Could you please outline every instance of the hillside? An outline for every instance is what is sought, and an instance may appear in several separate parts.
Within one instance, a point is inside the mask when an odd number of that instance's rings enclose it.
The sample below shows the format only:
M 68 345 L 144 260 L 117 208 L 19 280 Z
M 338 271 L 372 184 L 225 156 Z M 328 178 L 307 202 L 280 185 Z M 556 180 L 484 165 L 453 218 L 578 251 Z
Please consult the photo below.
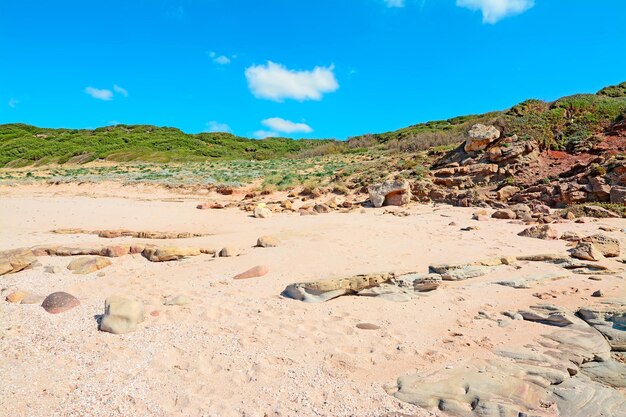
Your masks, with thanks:
M 604 88 L 595 94 L 583 94 L 566 97 L 550 102 L 530 99 L 507 110 L 477 115 L 462 116 L 449 119 L 418 124 L 390 132 L 355 136 L 344 142 L 332 140 L 296 140 L 285 138 L 249 139 L 226 133 L 187 134 L 175 128 L 143 125 L 117 125 L 90 130 L 50 129 L 21 124 L 0 125 L 0 166 L 15 167 L 56 163 L 83 163 L 101 159 L 113 161 L 174 162 L 196 162 L 219 159 L 228 160 L 263 160 L 287 157 L 305 157 L 376 150 L 395 152 L 415 152 L 443 146 L 455 145 L 464 141 L 471 126 L 477 123 L 494 124 L 506 136 L 517 135 L 520 139 L 534 139 L 542 150 L 561 150 L 571 152 L 589 148 L 597 135 L 626 119 L 626 82 Z

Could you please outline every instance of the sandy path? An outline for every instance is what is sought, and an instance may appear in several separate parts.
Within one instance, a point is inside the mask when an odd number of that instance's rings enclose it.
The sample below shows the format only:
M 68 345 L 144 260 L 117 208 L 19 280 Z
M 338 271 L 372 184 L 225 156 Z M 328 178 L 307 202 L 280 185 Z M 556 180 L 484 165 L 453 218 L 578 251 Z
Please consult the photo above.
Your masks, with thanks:
M 380 416 L 394 411 L 416 416 L 438 415 L 398 401 L 382 389 L 404 373 L 427 372 L 442 364 L 457 365 L 471 357 L 491 357 L 493 347 L 517 343 L 536 337 L 541 329 L 531 323 L 512 321 L 502 328 L 495 321 L 474 319 L 480 309 L 494 315 L 541 302 L 531 294 L 555 289 L 559 295 L 550 302 L 572 308 L 586 303 L 592 291 L 602 289 L 610 298 L 625 294 L 623 277 L 606 277 L 597 282 L 575 275 L 534 289 L 520 290 L 492 284 L 493 280 L 563 271 L 551 266 L 524 265 L 520 270 L 508 266 L 479 279 L 444 284 L 439 290 L 402 304 L 374 298 L 343 297 L 323 304 L 307 304 L 283 298 L 278 294 L 291 282 L 383 271 L 426 271 L 429 264 L 470 261 L 497 256 L 565 252 L 566 242 L 531 239 L 515 236 L 524 226 L 501 221 L 478 222 L 471 220 L 472 209 L 425 206 L 411 207 L 409 217 L 383 216 L 384 209 L 306 216 L 279 214 L 270 219 L 255 219 L 238 210 L 195 210 L 197 200 L 163 201 L 163 195 L 141 195 L 141 199 L 58 195 L 4 189 L 0 198 L 0 250 L 46 243 L 83 243 L 125 242 L 128 238 L 105 240 L 89 235 L 55 235 L 48 232 L 53 228 L 127 229 L 211 233 L 203 238 L 177 240 L 175 245 L 216 246 L 234 245 L 245 249 L 246 254 L 236 258 L 195 257 L 172 263 L 150 263 L 137 254 L 115 259 L 104 275 L 73 275 L 65 269 L 68 258 L 40 257 L 41 264 L 63 266 L 61 274 L 47 274 L 41 267 L 1 277 L 0 326 L 0 406 L 7 415 L 88 415 L 327 416 Z M 160 311 L 157 317 L 149 316 L 136 333 L 120 336 L 98 332 L 95 316 L 102 314 L 104 298 L 112 294 L 133 295 L 144 302 L 148 311 Z M 54 291 L 67 291 L 81 299 L 81 306 L 60 315 L 50 315 L 40 307 L 4 303 L 4 296 L 18 288 L 45 295 Z M 558 231 L 574 230 L 584 234 L 595 233 L 602 224 L 624 229 L 626 222 L 620 219 L 581 224 L 556 224 Z M 268 265 L 271 273 L 259 279 L 232 281 L 231 276 L 258 264 Z M 273 234 L 282 240 L 278 248 L 253 248 L 258 235 Z M 183 307 L 162 305 L 163 297 L 179 294 L 189 295 L 193 302 Z M 354 326 L 362 321 L 381 325 L 380 331 L 359 330 Z M 478 225 L 481 229 L 462 233 L 461 226 Z M 623 232 L 609 233 L 625 242 Z

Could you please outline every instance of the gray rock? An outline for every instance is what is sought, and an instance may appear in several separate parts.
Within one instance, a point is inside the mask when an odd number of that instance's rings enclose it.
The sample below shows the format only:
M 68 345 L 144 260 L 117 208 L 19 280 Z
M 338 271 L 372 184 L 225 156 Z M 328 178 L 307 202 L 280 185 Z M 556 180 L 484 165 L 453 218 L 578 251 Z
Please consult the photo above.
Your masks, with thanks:
M 105 301 L 105 312 L 101 320 L 99 328 L 102 331 L 117 334 L 123 334 L 135 331 L 137 328 L 137 324 L 141 323 L 144 319 L 144 309 L 143 304 L 135 300 L 118 296 L 110 296 Z

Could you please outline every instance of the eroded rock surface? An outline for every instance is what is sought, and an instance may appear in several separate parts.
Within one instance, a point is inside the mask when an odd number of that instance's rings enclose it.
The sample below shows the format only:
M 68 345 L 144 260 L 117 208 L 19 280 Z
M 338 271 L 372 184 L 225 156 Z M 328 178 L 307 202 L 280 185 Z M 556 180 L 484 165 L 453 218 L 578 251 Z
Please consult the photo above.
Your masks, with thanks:
M 38 260 L 30 248 L 19 248 L 19 249 L 0 251 L 0 276 L 5 274 L 18 272 L 28 267 Z
M 369 186 L 368 190 L 371 202 L 374 207 L 381 207 L 384 205 L 394 205 L 399 206 L 407 204 L 410 202 L 412 194 L 409 182 L 405 180 L 397 180 L 393 181 L 387 181 L 382 183 Z

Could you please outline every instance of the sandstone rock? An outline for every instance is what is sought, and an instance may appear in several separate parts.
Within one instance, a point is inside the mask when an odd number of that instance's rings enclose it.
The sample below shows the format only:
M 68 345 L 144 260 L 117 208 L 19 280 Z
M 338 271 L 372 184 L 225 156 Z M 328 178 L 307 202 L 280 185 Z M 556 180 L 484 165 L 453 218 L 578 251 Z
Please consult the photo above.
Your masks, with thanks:
M 324 204 L 315 204 L 313 208 L 314 211 L 321 214 L 325 213 L 329 213 L 333 211 L 332 210 L 328 205 Z
M 433 265 L 429 266 L 429 272 L 439 274 L 444 281 L 455 281 L 468 279 L 478 277 L 485 275 L 493 270 L 495 266 L 487 265 L 463 264 L 446 264 L 442 265 Z
M 271 218 L 273 214 L 271 210 L 263 205 L 260 205 L 254 208 L 254 217 L 256 218 L 260 218 L 267 219 Z
M 370 199 L 374 207 L 381 207 L 384 205 L 404 205 L 409 203 L 412 195 L 409 182 L 405 180 L 397 180 L 393 181 L 387 181 L 381 184 L 370 185 L 368 188 Z
M 102 331 L 117 334 L 123 334 L 135 331 L 138 324 L 144 320 L 144 309 L 143 304 L 138 301 L 118 296 L 110 296 L 105 301 L 105 311 L 100 323 L 99 329 Z
M 240 251 L 238 248 L 231 246 L 227 246 L 223 248 L 222 248 L 219 254 L 220 257 L 235 257 L 240 255 Z
M 597 330 L 604 335 L 612 350 L 617 351 L 626 352 L 626 302 L 611 301 L 579 309 L 578 313 L 582 319 Z
M 167 299 L 164 303 L 164 305 L 169 306 L 181 306 L 189 304 L 191 301 L 188 296 L 183 295 L 179 295 Z
M 75 274 L 88 274 L 99 270 L 111 265 L 112 263 L 109 259 L 102 257 L 82 257 L 72 261 L 68 264 L 67 269 L 71 271 Z
M 292 201 L 288 200 L 283 200 L 285 201 L 281 202 L 281 207 L 285 209 L 286 210 L 293 210 L 293 206 Z
M 18 272 L 28 267 L 38 260 L 30 248 L 21 248 L 12 250 L 0 251 L 0 276 L 5 274 Z
M 496 192 L 498 200 L 503 201 L 508 201 L 512 196 L 520 191 L 520 187 L 512 186 L 508 185 L 503 187 L 499 190 Z
M 577 242 L 581 241 L 583 237 L 578 233 L 573 231 L 565 231 L 560 237 L 561 240 L 563 240 L 571 242 Z
M 518 205 L 511 206 L 510 209 L 514 211 L 516 215 L 516 218 L 521 220 L 526 221 L 532 220 L 532 213 L 531 209 L 528 205 L 524 204 L 516 204 Z
M 600 261 L 603 257 L 602 253 L 591 243 L 584 242 L 580 242 L 577 246 L 569 251 L 572 257 L 579 259 L 591 261 Z
M 495 211 L 492 215 L 492 218 L 501 219 L 516 219 L 517 217 L 514 211 L 509 209 L 503 209 Z
M 558 233 L 552 226 L 548 225 L 541 225 L 539 226 L 534 226 L 524 230 L 518 234 L 519 236 L 547 240 L 554 240 L 559 238 Z
M 481 124 L 475 124 L 468 133 L 469 138 L 466 141 L 464 147 L 465 152 L 474 152 L 484 150 L 491 143 L 500 138 L 500 131 L 493 126 L 488 126 Z
M 587 216 L 597 218 L 620 218 L 621 216 L 614 212 L 599 206 L 586 205 L 588 206 L 584 206 L 584 211 Z
M 269 273 L 269 269 L 267 266 L 263 265 L 258 265 L 246 271 L 239 274 L 234 277 L 235 280 L 246 279 L 261 277 Z
M 258 238 L 256 246 L 265 248 L 276 247 L 278 246 L 280 242 L 278 238 L 274 236 L 269 235 L 265 235 Z
M 26 291 L 19 290 L 14 292 L 13 292 L 6 296 L 6 301 L 10 303 L 19 303 L 30 294 Z
M 591 243 L 605 256 L 608 257 L 616 257 L 620 255 L 620 244 L 619 240 L 602 234 L 598 234 L 586 237 L 581 241 Z
M 100 253 L 101 256 L 110 257 L 120 257 L 129 254 L 131 251 L 131 245 L 110 245 L 103 248 Z
M 390 280 L 392 276 L 391 274 L 376 274 L 372 275 L 359 275 L 347 278 L 321 280 L 317 281 L 292 284 L 286 287 L 282 294 L 283 296 L 306 302 L 322 302 L 344 295 L 355 294 L 364 289 L 377 286 Z
M 404 274 L 393 277 L 390 281 L 396 286 L 402 288 L 409 288 L 417 292 L 428 292 L 437 289 L 442 283 L 442 279 L 441 275 L 433 273 L 428 274 Z
M 164 262 L 178 260 L 187 257 L 200 255 L 202 253 L 199 248 L 187 247 L 164 247 L 160 248 L 152 246 L 146 246 L 142 253 L 145 258 L 152 262 Z
M 43 301 L 41 305 L 48 313 L 55 314 L 61 313 L 69 310 L 81 304 L 78 299 L 70 294 L 63 292 L 56 292 L 47 296 Z
M 610 195 L 610 202 L 613 204 L 626 204 L 626 187 L 620 186 L 614 186 L 611 188 Z
M 574 220 L 576 219 L 576 215 L 572 212 L 571 211 L 567 211 L 567 213 L 565 215 L 565 219 L 570 220 Z

